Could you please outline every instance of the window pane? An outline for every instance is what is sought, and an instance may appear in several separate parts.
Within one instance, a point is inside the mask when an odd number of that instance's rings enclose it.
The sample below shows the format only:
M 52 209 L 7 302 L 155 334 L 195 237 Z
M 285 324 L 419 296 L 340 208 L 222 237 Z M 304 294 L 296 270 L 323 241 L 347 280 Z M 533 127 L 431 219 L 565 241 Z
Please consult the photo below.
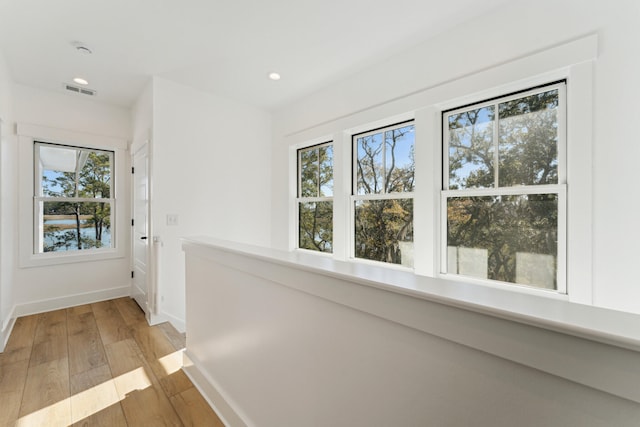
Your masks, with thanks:
M 493 105 L 481 108 L 453 114 L 448 117 L 449 139 L 448 155 L 449 159 L 449 189 L 480 188 L 487 188 L 494 187 L 494 155 L 495 151 L 493 138 L 495 110 Z
M 383 154 L 384 146 L 382 133 L 378 133 L 373 135 L 357 138 L 357 195 L 384 193 L 384 175 Z
M 112 247 L 111 230 L 111 204 L 107 202 L 85 202 L 81 203 L 71 202 L 41 202 L 42 214 L 42 252 L 73 251 L 86 249 Z
M 447 202 L 447 272 L 456 274 L 552 289 L 556 289 L 558 200 L 557 194 L 469 197 L 450 198 Z
M 318 152 L 317 148 L 310 148 L 312 149 L 300 150 L 299 153 L 300 171 L 301 175 L 300 184 L 300 197 L 318 197 Z
M 315 250 L 323 252 L 332 252 L 333 214 L 333 203 L 329 201 L 325 202 L 307 202 L 299 203 L 299 248 L 306 249 Z
M 412 192 L 414 188 L 414 177 L 415 173 L 414 162 L 414 144 L 415 138 L 414 125 L 410 125 L 385 132 L 386 154 L 386 192 Z
M 376 200 L 361 200 L 355 202 L 355 257 L 397 264 L 413 267 L 413 199 Z
M 558 184 L 558 113 L 558 89 L 499 104 L 499 186 L 550 184 Z
M 41 184 L 41 195 L 47 197 L 76 197 L 99 198 L 111 198 L 111 190 L 112 152 L 57 146 L 46 144 L 39 144 L 39 160 L 42 173 Z
M 329 145 L 319 148 L 319 163 L 320 161 L 319 170 L 320 192 L 320 197 L 333 197 L 333 145 Z

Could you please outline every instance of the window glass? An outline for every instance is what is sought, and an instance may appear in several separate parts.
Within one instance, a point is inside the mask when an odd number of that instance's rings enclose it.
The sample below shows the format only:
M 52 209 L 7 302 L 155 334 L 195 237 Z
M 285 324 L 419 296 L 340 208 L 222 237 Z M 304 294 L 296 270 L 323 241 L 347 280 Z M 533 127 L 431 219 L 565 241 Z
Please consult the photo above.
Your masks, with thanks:
M 499 104 L 499 151 L 500 155 L 499 182 L 500 187 L 522 185 L 558 184 L 558 113 L 558 91 L 557 89 Z
M 385 174 L 385 188 L 387 193 L 394 192 L 413 192 L 415 171 L 414 152 L 414 126 L 410 125 L 388 131 L 385 132 L 386 153 Z
M 448 272 L 480 278 L 537 286 L 552 289 L 556 289 L 556 274 L 558 219 L 558 198 L 556 194 L 530 194 L 521 195 L 448 198 L 447 204 L 447 242 Z
M 318 150 L 305 150 L 300 152 L 299 160 L 300 164 L 300 197 L 318 197 Z
M 495 108 L 491 106 L 459 112 L 448 117 L 449 139 L 448 147 L 449 167 L 449 189 L 475 188 L 488 188 L 494 186 L 494 124 Z
M 112 217 L 114 201 L 112 194 L 113 152 L 41 143 L 35 143 L 36 170 L 39 178 L 36 182 L 35 194 L 36 212 L 35 224 L 37 241 L 35 253 L 85 250 L 90 249 L 109 248 L 114 246 L 112 237 L 113 225 Z
M 113 153 L 101 151 L 41 144 L 39 156 L 42 171 L 41 180 L 41 196 L 58 197 L 80 197 L 109 198 L 111 190 L 111 178 Z
M 322 252 L 332 252 L 333 232 L 333 203 L 330 201 L 322 202 L 305 202 L 299 203 L 299 248 L 321 251 Z
M 383 133 L 372 134 L 357 139 L 357 194 L 376 194 L 384 191 L 384 171 L 383 162 L 384 154 Z
M 408 267 L 413 267 L 413 199 L 409 198 L 402 199 L 376 200 L 359 200 L 355 202 L 355 257 L 384 262 L 404 265 Z
M 318 151 L 319 155 L 319 197 L 333 197 L 333 146 L 329 145 L 330 146 L 320 147 Z
M 96 248 L 111 247 L 111 203 L 107 202 L 42 202 L 43 222 L 43 252 L 67 251 Z

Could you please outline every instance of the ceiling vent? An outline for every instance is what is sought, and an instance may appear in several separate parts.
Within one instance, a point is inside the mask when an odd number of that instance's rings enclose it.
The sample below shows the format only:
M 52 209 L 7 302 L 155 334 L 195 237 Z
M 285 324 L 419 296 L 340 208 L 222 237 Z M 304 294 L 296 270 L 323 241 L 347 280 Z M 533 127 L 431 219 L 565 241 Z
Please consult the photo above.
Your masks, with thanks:
M 76 86 L 65 84 L 64 86 L 66 90 L 76 93 L 90 96 L 94 96 L 96 95 L 96 91 L 91 89 L 83 88 Z

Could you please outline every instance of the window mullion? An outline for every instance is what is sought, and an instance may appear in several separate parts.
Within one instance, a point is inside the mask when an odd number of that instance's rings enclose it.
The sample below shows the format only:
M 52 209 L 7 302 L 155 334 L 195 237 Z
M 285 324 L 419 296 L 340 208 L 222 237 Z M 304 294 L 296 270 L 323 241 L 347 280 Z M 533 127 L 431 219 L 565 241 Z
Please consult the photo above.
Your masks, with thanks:
M 387 185 L 386 179 L 387 175 L 386 166 L 387 168 L 386 157 L 386 150 L 387 146 L 386 141 L 386 131 L 382 131 L 382 135 L 382 186 L 381 193 L 386 193 Z
M 549 185 L 531 185 L 525 186 L 503 187 L 498 189 L 488 188 L 477 188 L 457 190 L 442 190 L 443 194 L 448 197 L 473 197 L 509 195 L 521 195 L 544 194 L 555 194 L 562 190 L 567 185 L 561 184 L 551 184 Z
M 499 182 L 499 175 L 500 171 L 499 162 L 500 157 L 499 154 L 499 119 L 500 121 L 499 112 L 499 104 L 497 103 L 493 105 L 495 110 L 494 117 L 494 127 L 493 131 L 494 147 L 494 186 L 496 189 L 500 187 Z
M 320 171 L 320 148 L 316 148 L 317 154 L 317 172 L 316 191 L 316 197 L 320 197 L 321 194 L 320 189 L 321 188 L 320 179 L 321 174 Z
M 302 194 L 302 175 L 301 170 L 302 172 L 301 158 L 302 156 L 300 151 L 298 151 L 297 154 L 297 188 L 296 193 L 297 191 L 297 195 L 299 198 Z

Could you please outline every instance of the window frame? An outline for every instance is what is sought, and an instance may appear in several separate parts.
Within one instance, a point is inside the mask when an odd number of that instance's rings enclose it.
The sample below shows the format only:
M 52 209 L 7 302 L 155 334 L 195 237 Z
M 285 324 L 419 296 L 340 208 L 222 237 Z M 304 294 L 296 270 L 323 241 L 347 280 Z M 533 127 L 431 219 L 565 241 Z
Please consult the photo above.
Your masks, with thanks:
M 55 251 L 45 252 L 43 230 L 44 226 L 43 219 L 43 211 L 40 206 L 47 202 L 66 202 L 109 203 L 110 207 L 110 247 L 82 249 L 84 251 L 104 252 L 115 248 L 117 243 L 115 212 L 116 212 L 115 185 L 116 180 L 115 173 L 115 151 L 67 144 L 46 142 L 38 140 L 33 140 L 33 168 L 34 176 L 33 199 L 33 254 L 36 255 L 65 252 L 76 253 L 76 251 Z M 42 193 L 42 171 L 39 165 L 40 159 L 40 150 L 41 146 L 58 147 L 69 149 L 76 149 L 91 152 L 99 152 L 108 154 L 110 161 L 109 198 L 98 198 L 55 196 L 44 196 Z
M 598 57 L 598 35 L 589 35 L 572 41 L 509 60 L 501 64 L 433 85 L 369 108 L 359 109 L 350 114 L 313 123 L 295 121 L 278 138 L 275 156 L 289 159 L 287 171 L 275 171 L 274 179 L 282 186 L 286 186 L 288 197 L 275 195 L 273 210 L 274 230 L 272 234 L 272 245 L 283 250 L 292 251 L 295 247 L 296 148 L 329 139 L 335 140 L 334 256 L 333 260 L 347 263 L 344 267 L 366 273 L 357 266 L 368 261 L 350 258 L 351 210 L 349 205 L 351 191 L 352 158 L 351 135 L 388 124 L 414 118 L 416 123 L 416 179 L 420 184 L 416 189 L 414 201 L 415 248 L 414 257 L 423 260 L 414 266 L 414 275 L 446 280 L 448 285 L 427 291 L 455 301 L 472 292 L 479 306 L 498 304 L 504 295 L 517 294 L 524 313 L 541 298 L 594 306 L 598 306 L 595 296 L 596 285 L 593 280 L 593 183 L 594 135 L 592 126 L 596 99 L 594 92 L 594 62 Z M 567 81 L 567 181 L 567 245 L 566 260 L 567 295 L 535 288 L 440 275 L 441 218 L 440 195 L 442 188 L 442 111 L 562 80 Z M 305 262 L 320 265 L 326 261 L 314 254 L 304 258 Z M 394 275 L 394 265 L 384 264 L 385 270 Z
M 17 144 L 19 163 L 18 170 L 20 174 L 18 182 L 18 222 L 20 239 L 18 239 L 18 264 L 20 268 L 29 268 L 119 259 L 127 257 L 129 248 L 126 243 L 130 238 L 130 228 L 125 225 L 130 222 L 129 184 L 130 164 L 127 154 L 129 142 L 123 138 L 99 135 L 83 132 L 18 122 L 16 126 Z M 79 147 L 114 152 L 113 177 L 114 181 L 112 197 L 116 199 L 111 234 L 115 247 L 98 250 L 63 251 L 34 254 L 34 217 L 34 145 L 36 141 L 47 143 Z
M 563 79 L 544 84 L 470 103 L 441 111 L 441 124 L 442 128 L 441 149 L 442 168 L 440 198 L 440 220 L 439 277 L 457 279 L 479 284 L 488 284 L 511 288 L 522 288 L 563 295 L 568 295 L 567 274 L 567 233 L 568 227 L 567 204 L 567 175 L 568 163 L 567 154 L 568 132 L 567 117 L 568 113 L 567 80 Z M 528 195 L 534 194 L 556 194 L 558 210 L 557 230 L 558 236 L 556 266 L 556 289 L 549 289 L 535 286 L 467 276 L 448 272 L 448 231 L 447 200 L 458 197 Z M 482 188 L 449 189 L 449 146 L 448 117 L 456 113 L 483 108 L 489 106 L 495 106 L 497 112 L 499 104 L 552 90 L 558 90 L 557 172 L 558 180 L 557 184 L 525 185 Z M 498 132 L 499 114 L 495 120 L 493 137 L 496 148 L 494 155 L 498 158 L 499 152 L 497 148 L 499 143 Z M 499 172 L 494 178 L 494 183 L 498 184 Z
M 350 134 L 351 144 L 351 182 L 349 196 L 349 236 L 347 237 L 349 244 L 349 249 L 348 256 L 351 261 L 363 263 L 370 263 L 374 265 L 382 265 L 389 268 L 414 271 L 415 269 L 415 264 L 411 267 L 393 263 L 356 257 L 355 253 L 356 243 L 356 203 L 359 201 L 374 200 L 390 200 L 411 199 L 413 204 L 413 220 L 415 228 L 415 196 L 416 192 L 415 181 L 415 170 L 414 174 L 413 192 L 395 192 L 387 193 L 385 188 L 383 193 L 358 194 L 358 181 L 357 150 L 358 138 L 360 138 L 381 133 L 382 134 L 390 130 L 401 128 L 410 125 L 414 126 L 414 136 L 416 131 L 416 122 L 415 118 L 408 119 L 356 133 Z M 386 164 L 385 154 L 383 154 L 383 164 Z M 414 137 L 414 151 L 416 146 Z M 387 153 L 385 148 L 382 153 Z M 415 232 L 414 234 L 414 246 L 415 244 Z M 383 135 L 383 145 L 385 143 Z M 415 156 L 414 158 L 414 168 L 415 166 Z
M 328 256 L 332 256 L 334 252 L 334 229 L 335 205 L 334 201 L 335 193 L 335 147 L 333 139 L 327 141 L 297 148 L 295 151 L 296 159 L 296 187 L 295 210 L 295 249 L 301 251 Z M 331 251 L 322 251 L 305 248 L 300 248 L 300 203 L 316 203 L 318 202 L 331 202 L 332 206 L 332 234 Z M 303 151 L 316 150 L 330 146 L 332 149 L 332 182 L 333 180 L 332 196 L 317 196 L 315 197 L 301 196 L 302 188 L 302 172 L 301 155 Z M 320 194 L 320 183 L 318 180 L 318 194 Z M 318 168 L 321 166 L 318 161 Z

